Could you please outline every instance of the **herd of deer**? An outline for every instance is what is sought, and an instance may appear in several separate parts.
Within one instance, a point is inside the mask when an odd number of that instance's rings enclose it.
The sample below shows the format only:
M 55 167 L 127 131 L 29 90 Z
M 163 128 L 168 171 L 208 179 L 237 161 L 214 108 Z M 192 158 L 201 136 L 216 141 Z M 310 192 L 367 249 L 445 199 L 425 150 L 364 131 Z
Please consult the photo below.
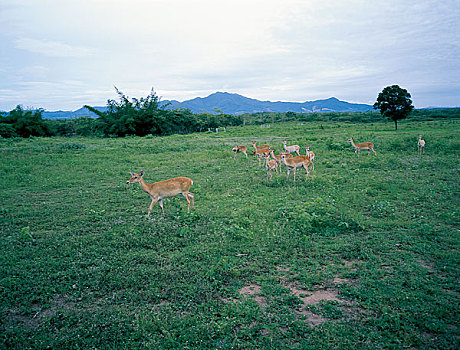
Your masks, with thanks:
M 274 150 L 268 145 L 263 145 L 257 146 L 256 142 L 252 142 L 254 149 L 253 156 L 259 159 L 259 167 L 263 158 L 267 173 L 267 178 L 272 179 L 274 169 L 277 174 L 279 170 L 281 174 L 281 164 L 285 165 L 287 169 L 287 180 L 292 169 L 293 177 L 295 182 L 297 168 L 305 168 L 306 178 L 310 175 L 310 169 L 314 171 L 314 163 L 315 155 L 313 151 L 309 151 L 311 146 L 305 146 L 306 154 L 300 155 L 300 147 L 297 145 L 286 146 L 288 141 L 283 141 L 285 151 L 278 155 L 274 155 Z M 139 183 L 140 187 L 151 197 L 152 201 L 149 207 L 148 216 L 149 218 L 153 206 L 158 202 L 161 208 L 163 218 L 164 216 L 163 199 L 182 194 L 187 202 L 187 209 L 194 208 L 194 195 L 189 191 L 194 181 L 184 176 L 157 182 L 148 185 L 143 178 L 143 170 L 139 174 L 131 172 L 131 177 L 126 183 L 128 184 Z M 361 150 L 368 150 L 369 155 L 371 150 L 376 155 L 373 143 L 369 142 L 359 143 L 355 144 L 352 137 L 348 141 L 353 146 L 358 157 Z M 235 146 L 233 149 L 235 160 L 238 153 L 242 153 L 247 157 L 247 146 Z M 422 135 L 418 135 L 418 153 L 420 157 L 424 153 L 425 141 L 421 139 Z M 292 156 L 293 152 L 298 156 Z
M 305 146 L 306 154 L 304 155 L 300 155 L 300 146 L 296 145 L 287 146 L 287 140 L 283 141 L 285 151 L 278 155 L 274 155 L 274 150 L 268 145 L 263 145 L 257 146 L 256 142 L 252 142 L 253 148 L 254 146 L 253 156 L 259 160 L 259 165 L 260 167 L 262 159 L 267 171 L 267 178 L 273 179 L 272 178 L 274 170 L 278 174 L 278 168 L 281 174 L 281 165 L 284 164 L 287 169 L 287 177 L 288 179 L 292 169 L 293 173 L 294 183 L 296 179 L 296 168 L 304 168 L 307 177 L 310 175 L 310 169 L 314 171 L 314 161 L 315 155 L 313 151 L 309 151 L 311 146 Z M 247 159 L 247 146 L 235 146 L 233 149 L 235 159 L 238 153 L 244 153 Z M 298 156 L 293 156 L 292 153 L 294 153 Z

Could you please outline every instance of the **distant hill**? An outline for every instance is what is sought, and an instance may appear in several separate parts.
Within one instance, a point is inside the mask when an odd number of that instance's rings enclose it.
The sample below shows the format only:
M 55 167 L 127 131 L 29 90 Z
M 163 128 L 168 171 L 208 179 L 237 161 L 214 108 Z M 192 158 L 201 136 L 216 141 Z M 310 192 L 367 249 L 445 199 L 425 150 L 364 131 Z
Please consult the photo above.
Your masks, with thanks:
M 96 114 L 90 111 L 84 107 L 74 111 L 44 111 L 43 114 L 43 118 L 46 119 L 68 119 L 80 117 L 85 116 L 96 118 L 97 116 Z M 96 109 L 100 111 L 104 111 L 108 108 L 106 107 L 93 107 Z
M 250 98 L 235 93 L 217 92 L 203 98 L 199 97 L 181 102 L 174 100 L 168 100 L 160 101 L 160 106 L 172 109 L 180 108 L 189 109 L 194 113 L 212 113 L 216 114 L 220 111 L 227 114 L 237 115 L 246 113 L 269 112 L 278 112 L 282 113 L 290 111 L 300 113 L 327 112 L 361 112 L 373 110 L 372 105 L 351 103 L 341 101 L 334 97 L 328 99 L 302 102 L 280 102 L 262 101 Z M 75 111 L 45 111 L 42 116 L 47 119 L 54 119 L 73 118 L 83 116 L 97 117 L 98 116 L 83 107 Z M 101 111 L 105 111 L 107 107 L 94 107 Z
M 324 112 L 360 112 L 373 110 L 373 106 L 365 104 L 357 104 L 341 101 L 334 97 L 328 99 L 302 102 L 283 102 L 279 101 L 275 102 L 253 99 L 234 93 L 220 92 L 216 92 L 204 98 L 196 98 L 182 102 L 174 101 L 162 101 L 162 105 L 170 103 L 170 108 L 188 108 L 194 113 L 201 113 L 206 112 L 215 113 L 216 109 L 228 114 L 236 115 L 246 113 L 269 112 L 287 112 L 289 111 L 301 113 Z

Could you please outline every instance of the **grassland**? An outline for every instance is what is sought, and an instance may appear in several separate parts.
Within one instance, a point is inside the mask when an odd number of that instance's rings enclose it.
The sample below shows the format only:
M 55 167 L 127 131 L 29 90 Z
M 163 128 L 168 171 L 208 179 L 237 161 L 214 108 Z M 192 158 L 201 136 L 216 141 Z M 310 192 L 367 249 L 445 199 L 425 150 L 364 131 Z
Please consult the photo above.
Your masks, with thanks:
M 227 128 L 227 133 L 204 133 L 178 136 L 110 139 L 90 138 L 56 138 L 0 139 L 0 313 L 0 348 L 145 349 L 368 349 L 459 349 L 459 188 L 460 120 L 400 123 L 397 133 L 391 123 L 296 123 L 272 124 L 270 128 L 255 126 Z M 316 156 L 316 169 L 308 180 L 299 175 L 295 184 L 283 174 L 267 181 L 265 171 L 251 158 L 238 157 L 233 161 L 232 147 L 240 143 L 249 147 L 254 139 L 281 149 L 283 138 L 302 145 L 311 144 Z M 153 209 L 151 221 L 146 218 L 150 198 L 137 186 L 126 186 L 130 171 L 144 170 L 147 183 L 177 176 L 192 177 L 196 210 L 188 214 L 183 196 L 165 200 L 165 216 L 162 220 L 158 205 Z M 373 141 L 378 156 L 362 153 L 359 161 L 346 140 L 353 135 L 356 142 Z M 417 157 L 417 133 L 421 133 L 427 143 L 424 157 Z

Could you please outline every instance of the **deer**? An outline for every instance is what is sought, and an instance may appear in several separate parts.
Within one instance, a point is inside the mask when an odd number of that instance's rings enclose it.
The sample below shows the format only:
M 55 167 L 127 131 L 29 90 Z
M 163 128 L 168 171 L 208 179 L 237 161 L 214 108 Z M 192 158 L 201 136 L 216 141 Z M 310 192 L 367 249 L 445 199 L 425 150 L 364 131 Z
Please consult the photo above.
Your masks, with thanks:
M 259 150 L 254 152 L 254 157 L 257 157 L 259 161 L 259 168 L 261 165 L 261 161 L 263 157 L 264 159 L 264 166 L 265 164 L 265 154 L 269 154 L 269 149 L 261 149 Z
M 266 164 L 267 176 L 267 181 L 269 177 L 271 181 L 273 174 L 273 170 L 274 168 L 277 174 L 278 172 L 278 164 L 276 160 L 274 159 L 270 159 L 270 153 L 264 153 L 264 156 Z M 274 151 L 272 150 L 271 150 L 272 152 Z
M 249 157 L 247 155 L 247 147 L 245 146 L 236 146 L 231 150 L 235 153 L 234 158 L 235 159 L 236 159 L 237 153 L 242 153 L 247 157 L 245 158 Z
M 345 142 L 350 142 L 355 149 L 355 152 L 359 158 L 360 149 L 361 150 L 368 150 L 368 154 L 370 154 L 371 149 L 372 151 L 376 156 L 376 152 L 375 152 L 373 143 L 369 142 L 367 142 L 355 144 L 353 138 L 351 137 L 350 139 Z
M 186 177 L 179 177 L 161 181 L 150 184 L 147 184 L 143 178 L 144 174 L 142 170 L 139 174 L 130 171 L 131 177 L 125 184 L 130 184 L 139 183 L 140 187 L 149 194 L 152 200 L 148 212 L 147 217 L 150 218 L 151 211 L 154 205 L 158 202 L 161 208 L 162 213 L 162 217 L 164 217 L 163 199 L 175 196 L 179 194 L 183 195 L 187 201 L 187 210 L 190 211 L 190 203 L 193 210 L 194 206 L 194 194 L 189 191 L 194 181 Z
M 286 180 L 288 180 L 291 169 L 293 169 L 293 171 L 294 183 L 296 180 L 296 169 L 302 167 L 305 169 L 306 175 L 306 179 L 308 178 L 309 174 L 308 165 L 309 167 L 310 161 L 308 157 L 309 156 L 304 155 L 293 157 L 288 159 L 283 153 L 282 158 L 282 162 L 286 165 L 287 169 L 287 175 Z
M 282 160 L 282 154 L 285 154 L 287 159 L 292 157 L 292 154 L 290 153 L 282 153 L 279 155 L 275 155 L 273 149 L 270 149 L 270 153 L 272 157 L 277 163 L 281 174 L 281 164 L 283 163 Z
M 259 150 L 265 149 L 269 149 L 271 147 L 268 145 L 264 145 L 256 146 L 256 141 L 252 142 L 252 144 L 256 152 Z
M 298 155 L 296 156 L 300 156 L 299 149 L 301 148 L 297 145 L 295 145 L 287 146 L 287 140 L 285 140 L 283 141 L 284 147 L 284 149 L 286 153 L 290 153 L 294 152 Z
M 306 155 L 309 157 L 312 168 L 312 172 L 314 169 L 314 164 L 315 154 L 314 152 L 309 150 L 311 146 L 312 145 L 307 145 L 309 146 L 305 146 L 306 151 Z
M 418 155 L 421 156 L 422 156 L 422 155 L 424 151 L 425 144 L 425 140 L 423 140 L 421 139 L 422 135 L 419 134 L 418 137 Z

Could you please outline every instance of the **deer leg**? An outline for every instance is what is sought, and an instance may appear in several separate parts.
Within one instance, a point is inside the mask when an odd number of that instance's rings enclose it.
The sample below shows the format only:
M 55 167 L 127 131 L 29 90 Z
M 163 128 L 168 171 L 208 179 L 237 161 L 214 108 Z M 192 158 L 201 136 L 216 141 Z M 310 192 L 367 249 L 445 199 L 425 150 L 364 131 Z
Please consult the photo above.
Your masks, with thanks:
M 148 215 L 146 216 L 150 217 L 150 214 L 153 207 L 156 203 L 159 200 L 156 198 L 152 198 L 152 201 L 150 207 L 149 205 Z
M 159 204 L 161 208 L 162 213 L 162 217 L 164 217 L 164 212 L 163 203 L 161 199 L 159 200 Z
M 182 192 L 182 194 L 186 200 L 187 202 L 187 209 L 189 213 L 190 207 L 190 203 L 189 192 Z
M 193 211 L 194 207 L 194 194 L 189 192 L 186 193 L 182 193 L 185 198 L 187 201 L 187 207 L 188 213 L 190 210 L 190 203 Z
M 304 167 L 306 175 L 306 180 L 308 178 L 309 174 L 308 165 L 304 165 Z
M 290 169 L 291 168 L 287 167 L 287 175 L 286 180 L 288 180 L 290 173 Z
M 296 181 L 296 167 L 294 167 L 293 170 L 294 184 Z

